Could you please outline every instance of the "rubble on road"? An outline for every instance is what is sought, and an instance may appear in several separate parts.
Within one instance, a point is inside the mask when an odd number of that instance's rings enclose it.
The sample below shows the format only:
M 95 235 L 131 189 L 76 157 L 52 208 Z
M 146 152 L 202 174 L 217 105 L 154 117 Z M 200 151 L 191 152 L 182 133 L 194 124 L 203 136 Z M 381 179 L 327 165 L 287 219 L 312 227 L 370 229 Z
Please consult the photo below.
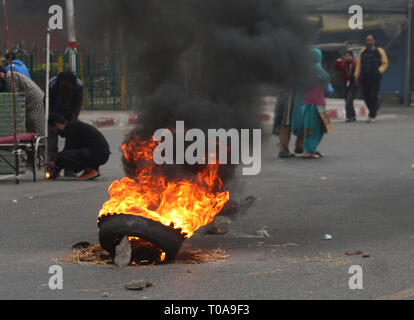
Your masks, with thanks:
M 221 235 L 229 233 L 231 220 L 229 218 L 222 216 L 218 216 L 211 224 L 207 226 L 205 230 L 207 234 Z
M 325 234 L 324 236 L 324 240 L 332 240 L 333 239 L 332 235 L 328 234 Z
M 269 231 L 268 233 L 267 227 L 263 227 L 263 228 L 257 231 L 256 234 L 259 237 L 265 238 L 269 238 L 270 236 Z
M 55 259 L 54 261 L 58 263 L 64 263 L 62 262 L 70 263 L 74 263 L 82 265 L 106 265 L 112 262 L 112 258 L 109 253 L 104 250 L 103 248 L 96 244 L 93 244 L 88 247 L 80 249 L 73 249 L 73 252 L 62 259 Z
M 72 249 L 85 249 L 89 248 L 92 244 L 90 242 L 86 241 L 81 241 L 79 242 L 78 242 L 72 245 Z
M 133 280 L 124 285 L 125 289 L 133 291 L 138 291 L 142 290 L 146 288 L 153 287 L 153 283 L 145 280 Z
M 125 236 L 121 241 L 119 245 L 116 248 L 116 252 L 114 262 L 118 267 L 128 267 L 131 262 L 132 249 L 129 240 L 127 236 Z
M 349 251 L 345 252 L 345 255 L 350 256 L 360 256 L 364 253 L 360 250 L 356 250 L 358 251 L 352 252 Z

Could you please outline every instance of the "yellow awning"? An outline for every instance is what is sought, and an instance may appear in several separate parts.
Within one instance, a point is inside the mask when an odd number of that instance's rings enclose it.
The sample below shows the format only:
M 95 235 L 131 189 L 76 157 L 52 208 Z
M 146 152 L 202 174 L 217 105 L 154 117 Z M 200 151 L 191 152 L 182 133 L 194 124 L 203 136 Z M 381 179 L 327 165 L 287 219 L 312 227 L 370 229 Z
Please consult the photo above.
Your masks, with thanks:
M 320 14 L 321 27 L 320 31 L 324 33 L 341 33 L 351 31 L 349 27 L 349 20 L 351 16 L 347 14 Z M 399 14 L 388 14 L 390 15 L 372 16 L 364 15 L 364 30 L 381 29 L 384 24 L 388 22 L 402 21 L 406 20 L 406 16 Z M 308 16 L 309 22 L 314 22 L 316 19 L 315 15 Z

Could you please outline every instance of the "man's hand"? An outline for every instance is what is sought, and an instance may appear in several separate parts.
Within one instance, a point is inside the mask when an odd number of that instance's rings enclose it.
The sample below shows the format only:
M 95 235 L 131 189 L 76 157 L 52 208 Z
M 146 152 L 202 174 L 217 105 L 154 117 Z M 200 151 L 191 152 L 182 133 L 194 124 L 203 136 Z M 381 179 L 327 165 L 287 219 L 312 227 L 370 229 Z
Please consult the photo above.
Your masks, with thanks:
M 344 59 L 340 58 L 336 60 L 337 63 L 341 63 L 343 60 Z
M 50 161 L 52 162 L 47 163 L 47 167 L 51 169 L 56 169 L 56 163 L 54 161 Z

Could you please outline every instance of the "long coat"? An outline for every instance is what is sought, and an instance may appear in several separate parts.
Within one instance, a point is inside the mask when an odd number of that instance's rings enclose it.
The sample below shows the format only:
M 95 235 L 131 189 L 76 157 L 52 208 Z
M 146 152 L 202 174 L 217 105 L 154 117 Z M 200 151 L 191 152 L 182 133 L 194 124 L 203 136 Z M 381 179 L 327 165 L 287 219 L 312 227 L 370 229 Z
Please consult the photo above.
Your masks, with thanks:
M 39 136 L 43 136 L 45 133 L 45 110 L 44 99 L 45 95 L 41 88 L 38 87 L 36 83 L 24 75 L 18 72 L 14 72 L 15 88 L 15 92 L 18 93 L 24 94 L 25 98 L 26 118 L 26 133 L 34 133 Z M 12 89 L 12 81 L 11 72 L 7 72 L 6 79 L 6 91 L 11 93 Z
M 285 90 L 280 90 L 277 96 L 277 102 L 275 108 L 275 118 L 273 132 L 274 135 L 279 135 L 280 131 L 280 126 L 291 126 L 291 120 L 294 102 L 294 90 L 283 89 Z

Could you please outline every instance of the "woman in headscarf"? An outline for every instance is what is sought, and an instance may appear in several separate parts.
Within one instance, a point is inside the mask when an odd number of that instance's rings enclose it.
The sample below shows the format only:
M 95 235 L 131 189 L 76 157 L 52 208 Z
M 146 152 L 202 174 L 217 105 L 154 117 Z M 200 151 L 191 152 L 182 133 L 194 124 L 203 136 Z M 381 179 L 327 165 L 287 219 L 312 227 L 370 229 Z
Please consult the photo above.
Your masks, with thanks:
M 322 53 L 320 49 L 312 49 L 310 53 L 312 64 L 312 75 L 303 96 L 299 93 L 296 97 L 297 102 L 294 108 L 293 120 L 292 121 L 293 130 L 296 135 L 300 134 L 304 134 L 304 152 L 303 157 L 306 159 L 319 159 L 324 155 L 317 149 L 323 137 L 331 128 L 330 122 L 325 109 L 326 104 L 325 95 L 325 91 L 331 80 L 330 76 L 323 68 L 321 64 L 322 60 Z

